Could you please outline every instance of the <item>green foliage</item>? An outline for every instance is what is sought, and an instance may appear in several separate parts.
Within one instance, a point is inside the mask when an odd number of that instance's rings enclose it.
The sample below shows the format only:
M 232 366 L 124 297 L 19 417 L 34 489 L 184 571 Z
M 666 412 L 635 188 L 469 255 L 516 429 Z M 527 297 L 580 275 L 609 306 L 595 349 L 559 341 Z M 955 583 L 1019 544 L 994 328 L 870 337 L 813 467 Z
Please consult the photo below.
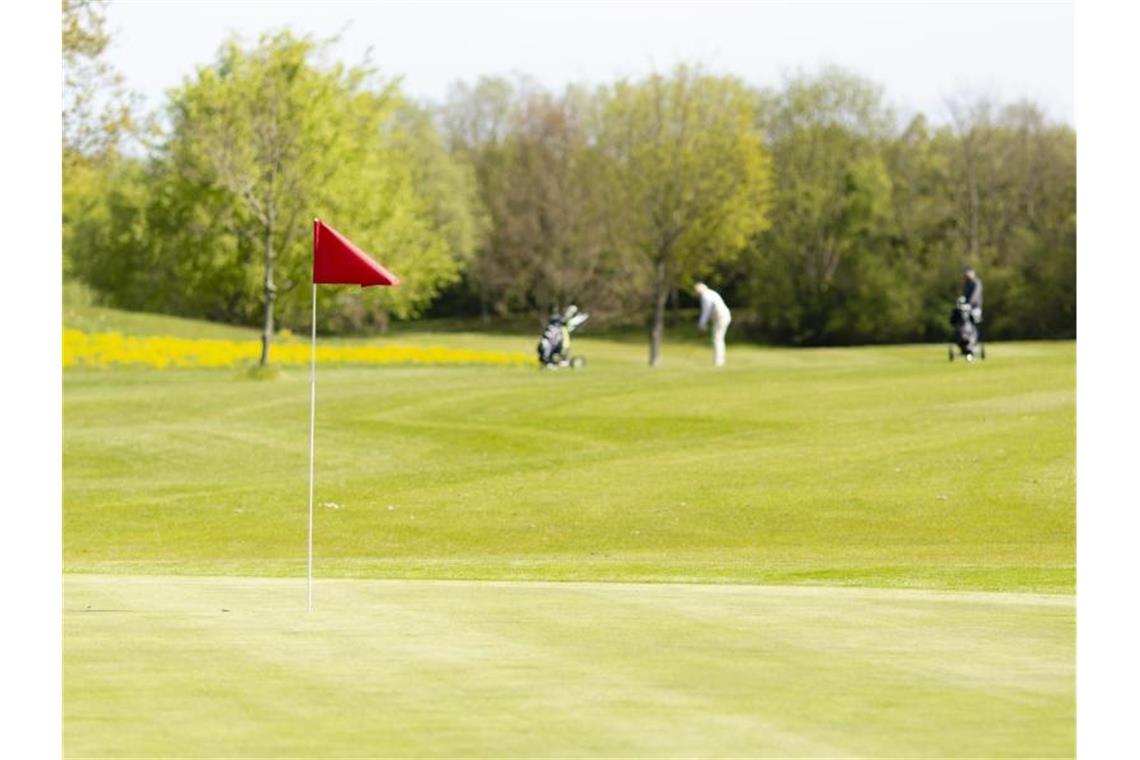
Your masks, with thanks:
M 403 98 L 394 84 L 377 85 L 368 70 L 320 65 L 318 45 L 285 33 L 263 39 L 250 51 L 232 41 L 223 46 L 214 65 L 203 67 L 170 96 L 170 132 L 160 152 L 147 164 L 125 163 L 108 178 L 107 191 L 76 222 L 71 246 L 76 272 L 115 305 L 252 324 L 277 309 L 284 324 L 300 328 L 310 321 L 311 218 L 323 217 L 402 276 L 401 287 L 361 293 L 341 288 L 322 288 L 320 315 L 331 328 L 385 322 L 389 314 L 404 318 L 420 312 L 446 284 L 455 280 L 471 252 L 477 231 L 470 207 L 472 179 L 448 158 L 426 115 Z
M 105 59 L 105 52 L 112 39 L 106 28 L 106 0 L 62 0 L 61 44 L 63 69 L 62 139 L 65 169 L 72 162 L 104 158 L 118 150 L 121 139 L 137 126 L 132 112 L 133 100 L 123 87 L 122 78 Z
M 770 161 L 759 135 L 753 128 L 753 100 L 745 85 L 733 78 L 711 76 L 693 68 L 679 67 L 670 76 L 656 75 L 637 83 L 620 82 L 603 94 L 603 144 L 620 172 L 621 196 L 628 206 L 629 243 L 639 248 L 650 262 L 665 262 L 670 281 L 691 279 L 716 262 L 736 256 L 752 234 L 768 226 L 765 214 L 770 181 Z
M 1072 336 L 1075 326 L 1075 144 L 1071 128 L 1049 125 L 1038 110 L 1024 103 L 998 110 L 985 101 L 954 106 L 955 125 L 932 130 L 920 115 L 896 135 L 892 115 L 874 84 L 829 68 L 813 78 L 801 75 L 789 81 L 781 92 L 762 95 L 760 123 L 770 137 L 776 180 L 771 228 L 757 238 L 751 254 L 730 276 L 745 283 L 740 295 L 753 309 L 752 333 L 780 342 L 815 344 L 917 340 L 946 335 L 946 315 L 958 291 L 962 264 L 973 263 L 985 283 L 988 338 Z
M 368 69 L 327 62 L 325 47 L 281 32 L 247 49 L 232 41 L 169 96 L 169 130 L 145 158 L 124 158 L 114 149 L 64 154 L 64 274 L 91 285 L 102 303 L 262 327 L 267 341 L 277 322 L 297 330 L 309 324 L 309 226 L 314 215 L 325 218 L 402 276 L 396 289 L 323 288 L 319 295 L 322 330 L 386 329 L 390 319 L 424 315 L 530 318 L 574 301 L 603 321 L 629 325 L 650 311 L 651 363 L 660 360 L 668 302 L 687 307 L 690 283 L 704 278 L 729 299 L 737 332 L 781 344 L 830 344 L 926 340 L 945 336 L 947 309 L 959 292 L 961 265 L 973 263 L 985 284 L 987 338 L 1074 336 L 1076 330 L 1075 133 L 1051 122 L 1032 103 L 997 104 L 983 100 L 950 103 L 951 123 L 934 127 L 920 113 L 900 128 L 878 85 L 837 68 L 793 75 L 778 89 L 760 91 L 691 66 L 594 89 L 572 86 L 555 95 L 524 76 L 458 83 L 440 107 L 414 104 Z M 70 54 L 97 58 L 107 43 L 97 5 L 71 3 Z M 103 146 L 114 146 L 120 132 L 107 123 Z
M 456 277 L 472 237 L 462 204 L 463 176 L 450 171 L 437 140 L 429 133 L 430 123 L 400 113 L 412 110 L 392 84 L 369 90 L 369 71 L 334 66 L 322 69 L 310 63 L 315 43 L 283 35 L 263 39 L 258 49 L 248 53 L 232 42 L 224 48 L 215 67 L 204 69 L 175 96 L 169 159 L 182 181 L 190 182 L 197 194 L 220 190 L 229 213 L 215 225 L 233 261 L 249 260 L 265 238 L 271 239 L 280 275 L 283 313 L 289 324 L 304 324 L 309 298 L 307 287 L 311 246 L 309 233 L 312 217 L 321 215 L 343 231 L 402 276 L 402 287 L 363 295 L 331 291 L 321 296 L 336 307 L 326 311 L 358 323 L 376 319 L 379 314 L 412 315 L 428 303 L 442 285 Z M 247 282 L 247 300 L 258 286 Z
M 760 121 L 770 135 L 776 180 L 770 229 L 757 238 L 747 269 L 747 295 L 767 335 L 796 343 L 838 342 L 873 333 L 885 339 L 911 316 L 891 288 L 896 263 L 884 244 L 892 234 L 892 180 L 879 150 L 880 138 L 889 128 L 892 117 L 882 104 L 879 90 L 869 82 L 829 69 L 817 78 L 801 76 L 790 81 L 779 95 L 766 97 Z
M 644 303 L 654 309 L 649 363 L 660 361 L 664 308 L 668 294 L 679 284 L 688 284 L 721 263 L 737 257 L 751 237 L 767 227 L 771 162 L 755 127 L 755 101 L 749 89 L 736 78 L 711 76 L 695 68 L 679 66 L 668 76 L 654 75 L 640 82 L 620 82 L 600 93 L 602 129 L 599 140 L 616 176 L 617 197 L 611 207 L 618 216 L 622 243 L 637 255 L 645 276 Z
M 621 313 L 631 300 L 629 279 L 634 265 L 614 243 L 613 214 L 607 201 L 612 189 L 605 186 L 613 177 L 571 92 L 559 98 L 543 93 L 530 93 L 518 101 L 512 133 L 503 143 L 501 167 L 488 182 L 488 199 L 494 226 L 487 255 L 495 258 L 498 271 L 510 273 L 509 284 L 501 296 L 508 304 L 543 314 L 586 299 L 594 316 Z
M 958 248 L 985 278 L 989 336 L 1012 335 L 1034 337 L 1075 335 L 1076 301 L 1076 136 L 1069 127 L 1048 124 L 1040 110 L 1028 103 L 1015 103 L 999 108 L 985 99 L 954 106 L 954 125 L 941 142 L 948 155 Z

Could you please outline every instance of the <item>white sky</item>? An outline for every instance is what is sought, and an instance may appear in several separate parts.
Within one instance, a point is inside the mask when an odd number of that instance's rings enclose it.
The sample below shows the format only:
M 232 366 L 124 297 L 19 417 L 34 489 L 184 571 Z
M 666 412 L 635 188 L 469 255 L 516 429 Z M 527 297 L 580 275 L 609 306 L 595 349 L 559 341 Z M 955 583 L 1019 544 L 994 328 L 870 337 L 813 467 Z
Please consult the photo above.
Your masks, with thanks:
M 1003 100 L 1028 97 L 1039 103 L 1052 118 L 1075 124 L 1073 6 L 1069 3 L 930 3 L 596 2 L 454 3 L 253 1 L 111 0 L 107 21 L 116 41 L 108 56 L 152 108 L 160 104 L 166 89 L 176 86 L 199 65 L 211 62 L 220 43 L 233 31 L 248 40 L 283 27 L 322 38 L 340 35 L 332 54 L 347 64 L 360 63 L 371 47 L 373 63 L 386 75 L 402 75 L 406 93 L 421 99 L 442 100 L 450 84 L 488 74 L 526 73 L 554 89 L 572 81 L 596 84 L 667 68 L 680 59 L 702 63 L 714 71 L 735 74 L 756 85 L 779 85 L 785 73 L 837 63 L 883 86 L 888 100 L 904 114 L 918 110 L 939 121 L 946 117 L 945 98 L 965 93 L 984 93 Z

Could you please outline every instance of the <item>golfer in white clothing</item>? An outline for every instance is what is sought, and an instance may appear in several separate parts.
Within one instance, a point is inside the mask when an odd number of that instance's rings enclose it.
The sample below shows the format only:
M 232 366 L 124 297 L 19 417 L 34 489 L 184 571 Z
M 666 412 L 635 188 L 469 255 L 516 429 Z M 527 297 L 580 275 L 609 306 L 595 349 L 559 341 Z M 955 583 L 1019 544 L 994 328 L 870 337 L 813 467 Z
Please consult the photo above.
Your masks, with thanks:
M 714 353 L 714 366 L 724 366 L 725 360 L 725 335 L 731 320 L 731 313 L 720 295 L 702 282 L 698 282 L 695 286 L 695 291 L 699 295 L 701 303 L 701 311 L 698 326 L 701 330 L 705 330 L 711 318 L 712 326 L 712 338 Z

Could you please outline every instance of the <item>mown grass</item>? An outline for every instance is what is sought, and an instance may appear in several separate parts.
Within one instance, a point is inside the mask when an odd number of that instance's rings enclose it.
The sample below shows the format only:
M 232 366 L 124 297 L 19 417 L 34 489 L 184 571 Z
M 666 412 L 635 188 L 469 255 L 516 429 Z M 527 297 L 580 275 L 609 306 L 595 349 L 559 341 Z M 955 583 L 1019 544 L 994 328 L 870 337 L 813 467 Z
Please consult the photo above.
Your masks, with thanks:
M 792 351 L 731 345 L 729 367 L 715 371 L 703 344 L 668 344 L 664 368 L 649 370 L 641 346 L 580 338 L 575 345 L 591 359 L 586 371 L 554 373 L 511 367 L 322 367 L 318 380 L 316 557 L 322 576 L 836 584 L 1067 593 L 1074 588 L 1074 346 L 1070 343 L 993 344 L 986 363 L 949 365 L 939 345 Z M 304 571 L 307 510 L 308 372 L 287 367 L 270 382 L 251 382 L 244 372 L 228 370 L 67 370 L 64 381 L 64 561 L 67 572 L 298 575 Z M 452 332 L 419 336 L 423 342 L 502 351 L 530 351 L 531 339 Z M 399 343 L 418 340 L 415 332 L 402 332 Z
M 1056 757 L 1074 754 L 1074 606 L 1071 597 L 924 591 L 734 586 L 321 580 L 314 614 L 304 614 L 304 583 L 293 579 L 68 576 L 65 583 L 64 748 L 69 757 Z
M 729 367 L 714 371 L 704 343 L 670 340 L 664 368 L 649 370 L 639 343 L 581 337 L 575 346 L 591 360 L 586 371 L 552 373 L 510 366 L 322 366 L 318 376 L 315 610 L 305 615 L 309 387 L 307 369 L 285 366 L 254 376 L 244 367 L 209 369 L 72 368 L 64 371 L 64 750 L 68 757 L 691 756 L 1055 757 L 1074 754 L 1075 351 L 1072 343 L 993 344 L 985 364 L 948 364 L 941 345 L 780 351 L 730 343 Z M 253 332 L 80 305 L 64 326 L 144 335 L 248 339 Z M 331 345 L 422 344 L 488 351 L 530 351 L 534 337 L 421 329 L 384 338 L 324 340 Z

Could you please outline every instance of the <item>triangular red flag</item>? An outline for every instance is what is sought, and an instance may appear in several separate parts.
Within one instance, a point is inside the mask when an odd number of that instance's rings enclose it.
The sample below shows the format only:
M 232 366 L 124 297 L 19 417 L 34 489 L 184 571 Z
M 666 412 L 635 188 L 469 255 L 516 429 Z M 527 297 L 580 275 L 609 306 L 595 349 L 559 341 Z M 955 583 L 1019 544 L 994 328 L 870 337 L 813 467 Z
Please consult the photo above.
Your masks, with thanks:
M 392 286 L 399 284 L 399 278 L 376 262 L 340 233 L 319 219 L 314 219 L 313 238 L 313 284 L 358 284 L 362 287 L 377 285 Z

